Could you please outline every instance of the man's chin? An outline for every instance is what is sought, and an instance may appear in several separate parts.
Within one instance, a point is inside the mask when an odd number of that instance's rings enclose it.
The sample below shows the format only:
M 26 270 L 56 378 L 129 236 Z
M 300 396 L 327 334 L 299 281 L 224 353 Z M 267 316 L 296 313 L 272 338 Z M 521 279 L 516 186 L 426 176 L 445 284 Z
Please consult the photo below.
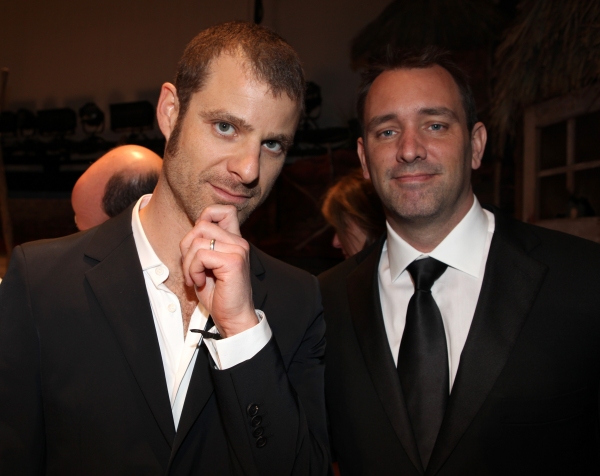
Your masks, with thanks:
M 234 206 L 237 210 L 237 215 L 240 226 L 247 220 L 256 207 L 252 207 L 247 204 L 236 204 L 230 203 L 223 201 L 215 201 L 199 210 L 188 210 L 187 215 L 192 225 L 195 224 L 201 215 L 205 208 L 212 205 L 229 205 Z
M 240 226 L 247 220 L 254 209 L 255 208 L 250 209 L 246 208 L 242 209 L 238 209 L 238 213 L 237 213 Z
M 440 212 L 440 207 L 435 206 L 435 204 L 425 203 L 421 202 L 413 203 L 404 202 L 402 207 L 391 207 L 397 216 L 403 220 L 416 222 L 424 220 L 426 221 L 435 218 Z

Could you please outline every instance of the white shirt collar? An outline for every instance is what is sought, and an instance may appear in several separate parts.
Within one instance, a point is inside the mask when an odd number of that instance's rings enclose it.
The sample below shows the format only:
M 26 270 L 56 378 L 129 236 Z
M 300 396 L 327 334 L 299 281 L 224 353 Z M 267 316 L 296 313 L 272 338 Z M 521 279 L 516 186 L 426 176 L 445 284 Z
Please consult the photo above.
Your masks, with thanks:
M 133 208 L 132 219 L 132 225 L 133 235 L 142 268 L 145 272 L 154 269 L 154 272 L 149 272 L 148 274 L 156 287 L 163 283 L 169 277 L 169 271 L 156 254 L 148 240 L 143 229 L 139 215 L 139 210 L 147 205 L 152 197 L 152 194 L 148 194 L 141 197 Z
M 421 256 L 430 256 L 450 266 L 475 277 L 479 278 L 483 268 L 482 263 L 490 223 L 487 215 L 478 202 L 477 198 L 474 198 L 474 202 L 470 210 L 459 223 L 434 250 L 427 254 L 422 253 L 411 246 L 393 230 L 388 221 L 387 224 L 387 240 L 386 244 L 392 281 L 396 280 L 409 264 Z

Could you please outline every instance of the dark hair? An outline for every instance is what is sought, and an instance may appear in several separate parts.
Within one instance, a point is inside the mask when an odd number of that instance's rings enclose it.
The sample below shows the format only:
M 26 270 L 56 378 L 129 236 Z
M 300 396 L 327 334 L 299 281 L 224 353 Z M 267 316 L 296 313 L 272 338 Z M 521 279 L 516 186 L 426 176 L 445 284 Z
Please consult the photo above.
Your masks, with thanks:
M 477 115 L 475 101 L 466 73 L 451 59 L 449 52 L 435 46 L 429 46 L 419 49 L 398 49 L 388 46 L 368 60 L 367 64 L 361 75 L 361 81 L 358 92 L 357 103 L 358 120 L 363 126 L 366 98 L 371 87 L 377 77 L 386 71 L 404 69 L 423 69 L 437 65 L 447 70 L 453 78 L 459 89 L 468 127 L 469 133 L 477 121 Z
M 102 201 L 102 207 L 104 211 L 109 217 L 113 217 L 119 214 L 123 211 L 130 205 L 135 202 L 142 196 L 146 194 L 152 193 L 158 181 L 159 175 L 157 171 L 153 170 L 143 174 L 117 173 L 112 176 L 107 183 Z
M 249 61 L 249 66 L 255 78 L 268 84 L 272 93 L 277 96 L 284 92 L 301 107 L 304 103 L 305 81 L 300 59 L 291 46 L 275 32 L 257 24 L 239 21 L 233 21 L 211 27 L 201 32 L 187 45 L 178 65 L 175 81 L 179 103 L 179 116 L 185 116 L 191 96 L 202 88 L 206 80 L 211 62 L 223 53 L 234 54 L 240 51 Z
M 384 233 L 386 228 L 385 223 L 386 219 L 381 202 L 375 191 L 371 181 L 363 178 L 361 169 L 356 169 L 343 177 L 334 185 L 326 193 L 321 210 L 327 221 L 339 232 L 344 233 L 349 225 L 348 220 L 354 221 L 359 228 L 364 231 L 367 236 L 365 246 L 370 245 Z

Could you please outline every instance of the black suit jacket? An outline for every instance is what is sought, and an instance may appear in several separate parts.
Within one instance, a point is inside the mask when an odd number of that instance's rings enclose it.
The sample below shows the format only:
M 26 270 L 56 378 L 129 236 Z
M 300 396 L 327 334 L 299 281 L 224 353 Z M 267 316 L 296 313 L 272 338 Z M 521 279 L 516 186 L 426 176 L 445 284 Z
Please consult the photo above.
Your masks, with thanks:
M 413 436 L 401 388 L 385 331 L 379 297 L 377 271 L 383 240 L 320 276 L 327 327 L 326 397 L 331 429 L 332 447 L 343 475 L 576 475 L 599 474 L 600 444 L 598 418 L 598 396 L 600 377 L 600 246 L 588 241 L 525 224 L 495 213 L 496 223 L 481 291 L 441 429 L 426 472 L 422 468 Z
M 0 475 L 161 475 L 165 474 L 244 475 L 326 474 L 328 470 L 328 449 L 323 390 L 324 323 L 316 279 L 253 248 L 251 254 L 252 287 L 255 306 L 265 312 L 274 337 L 255 357 L 228 370 L 215 370 L 205 346 L 200 346 L 177 432 L 175 431 L 153 317 L 131 229 L 131 210 L 95 229 L 56 240 L 26 244 L 15 249 L 7 275 L 0 288 Z M 252 423 L 247 406 L 256 403 L 261 423 Z M 257 446 L 257 435 L 262 431 L 267 445 Z

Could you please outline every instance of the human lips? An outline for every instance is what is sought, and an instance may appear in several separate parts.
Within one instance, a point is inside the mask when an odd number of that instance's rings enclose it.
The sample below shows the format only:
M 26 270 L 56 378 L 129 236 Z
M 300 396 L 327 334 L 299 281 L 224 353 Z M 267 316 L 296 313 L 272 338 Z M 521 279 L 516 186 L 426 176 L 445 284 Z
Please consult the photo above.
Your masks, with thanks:
M 245 194 L 228 190 L 228 189 L 212 184 L 210 184 L 214 191 L 216 195 L 226 202 L 229 203 L 243 203 L 247 201 L 253 195 L 249 194 Z
M 403 174 L 392 177 L 397 181 L 403 183 L 420 183 L 428 181 L 434 178 L 438 174 L 432 173 L 415 173 L 411 174 Z

